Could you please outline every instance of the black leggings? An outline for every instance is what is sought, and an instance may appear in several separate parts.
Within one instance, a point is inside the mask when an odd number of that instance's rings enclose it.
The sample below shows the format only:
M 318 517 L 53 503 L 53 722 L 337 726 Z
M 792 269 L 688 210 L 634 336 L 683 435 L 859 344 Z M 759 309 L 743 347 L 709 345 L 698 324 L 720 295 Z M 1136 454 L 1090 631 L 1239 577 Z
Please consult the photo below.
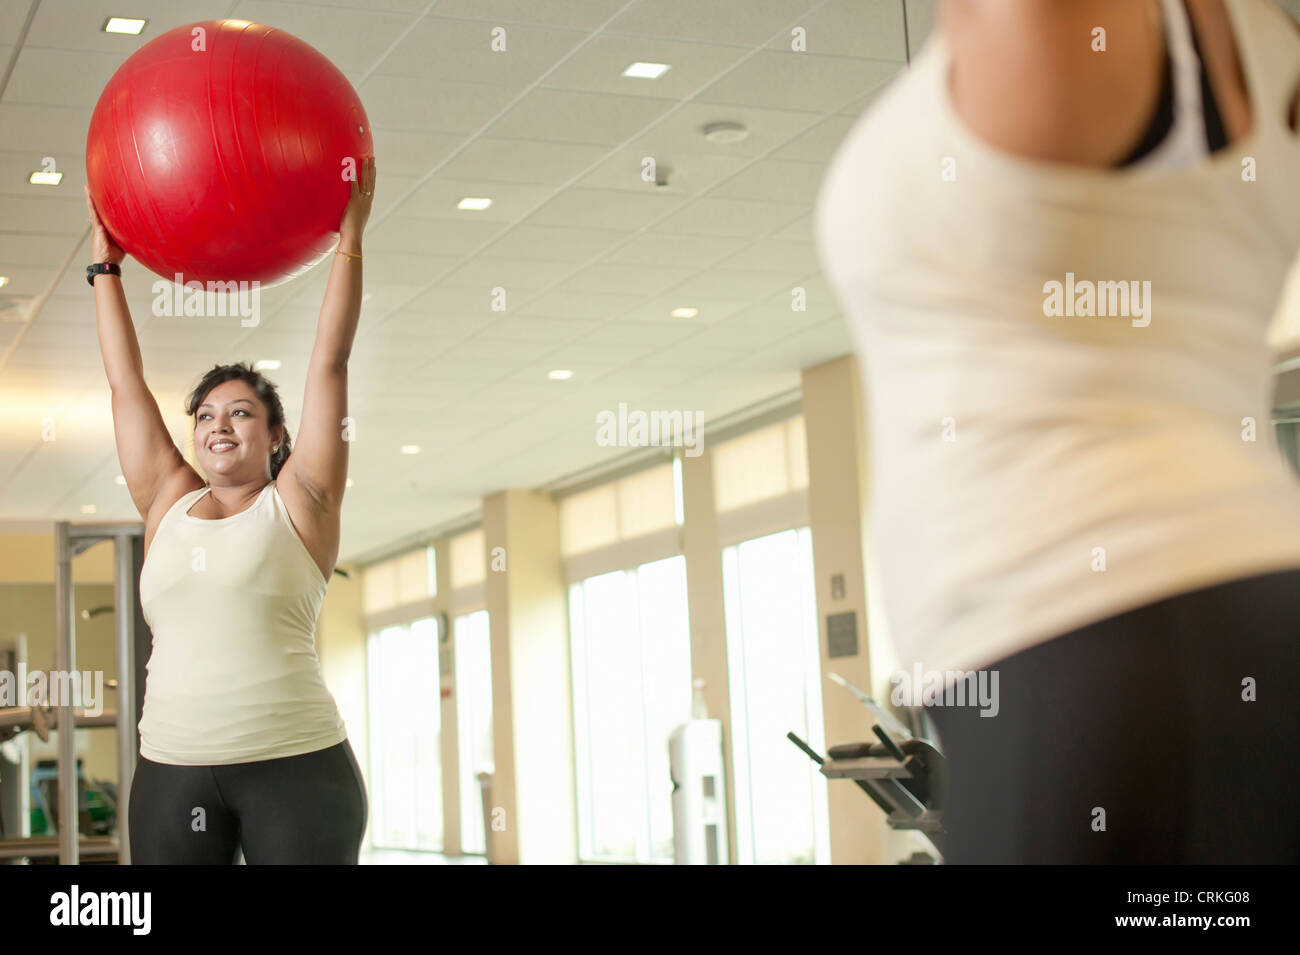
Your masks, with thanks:
M 944 860 L 951 863 L 1163 863 L 1292 864 L 1300 862 L 1300 706 L 1296 703 L 1300 676 L 1300 570 L 1250 578 L 1181 595 L 1102 621 L 1009 657 L 987 668 L 999 672 L 999 713 L 982 718 L 977 707 L 929 707 L 949 764 L 944 824 L 950 838 Z M 1255 681 L 1255 702 L 1243 701 L 1247 679 Z M 1094 829 L 1097 808 L 1104 810 L 1104 832 Z
M 212 766 L 178 766 L 139 759 L 129 793 L 130 855 L 134 864 L 232 864 L 241 845 L 247 864 L 356 864 L 367 820 L 367 801 L 364 783 L 350 743 L 346 740 L 332 747 L 301 755 L 251 762 Z

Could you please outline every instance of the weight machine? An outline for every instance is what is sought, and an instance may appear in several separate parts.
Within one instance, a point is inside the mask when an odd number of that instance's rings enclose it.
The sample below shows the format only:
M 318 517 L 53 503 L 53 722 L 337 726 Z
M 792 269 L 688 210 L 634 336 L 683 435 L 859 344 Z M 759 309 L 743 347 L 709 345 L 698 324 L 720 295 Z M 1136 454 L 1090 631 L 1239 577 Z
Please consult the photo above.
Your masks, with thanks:
M 947 838 L 942 825 L 946 760 L 931 742 L 915 734 L 864 692 L 832 672 L 828 677 L 851 693 L 867 706 L 873 717 L 872 731 L 878 741 L 844 743 L 831 746 L 825 759 L 791 731 L 786 736 L 820 767 L 820 772 L 829 779 L 852 779 L 886 815 L 886 823 L 895 830 L 916 830 L 922 832 L 942 855 Z
M 118 675 L 116 708 L 93 717 L 75 709 L 71 700 L 61 699 L 58 706 L 0 708 L 0 741 L 30 729 L 46 740 L 51 728 L 68 730 L 58 733 L 57 838 L 0 838 L 0 860 L 57 856 L 60 865 L 78 865 L 82 855 L 115 858 L 121 864 L 129 864 L 128 799 L 138 751 L 137 715 L 143 706 L 144 666 L 151 651 L 152 637 L 139 606 L 138 584 L 143 558 L 143 524 L 79 524 L 55 522 L 55 578 L 56 670 L 70 673 L 76 670 L 75 605 L 71 559 L 102 541 L 114 542 L 114 589 L 115 651 Z M 118 777 L 116 804 L 118 837 L 86 836 L 79 834 L 80 802 L 75 744 L 77 727 L 116 726 Z

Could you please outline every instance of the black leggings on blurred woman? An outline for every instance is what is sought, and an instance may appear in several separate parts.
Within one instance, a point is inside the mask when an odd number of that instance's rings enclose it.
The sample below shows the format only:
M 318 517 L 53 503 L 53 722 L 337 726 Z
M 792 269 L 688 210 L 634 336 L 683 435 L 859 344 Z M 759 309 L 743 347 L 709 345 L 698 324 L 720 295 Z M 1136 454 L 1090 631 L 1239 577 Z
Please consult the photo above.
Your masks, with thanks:
M 998 671 L 999 710 L 995 717 L 981 717 L 977 707 L 929 708 L 949 764 L 946 800 L 947 863 L 1089 863 L 1292 864 L 1300 862 L 1300 722 L 1300 570 L 1253 577 L 1170 598 L 1089 626 L 1021 652 L 986 668 Z M 1094 829 L 1098 809 L 1104 810 L 1104 832 Z M 1245 700 L 1247 682 L 1254 682 L 1254 701 Z

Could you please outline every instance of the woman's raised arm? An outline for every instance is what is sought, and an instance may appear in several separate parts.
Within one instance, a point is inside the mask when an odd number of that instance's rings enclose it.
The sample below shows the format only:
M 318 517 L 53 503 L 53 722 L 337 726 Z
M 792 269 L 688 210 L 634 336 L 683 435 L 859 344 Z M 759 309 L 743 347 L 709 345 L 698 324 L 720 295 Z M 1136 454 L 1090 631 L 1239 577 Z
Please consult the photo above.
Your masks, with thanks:
M 344 419 L 347 415 L 347 364 L 358 325 L 362 294 L 362 235 L 372 207 L 376 173 L 373 157 L 364 160 L 358 177 L 351 184 L 351 196 L 340 225 L 340 242 L 333 261 L 309 363 L 299 435 L 278 479 L 292 478 L 316 503 L 336 509 L 342 499 L 347 476 L 347 442 L 344 438 Z
M 103 273 L 94 277 L 97 330 L 101 353 L 112 395 L 111 403 L 118 456 L 127 486 L 137 510 L 146 521 L 161 492 L 174 490 L 178 481 L 192 488 L 203 482 L 184 459 L 166 428 L 156 401 L 146 385 L 138 342 L 119 276 Z M 93 231 L 93 256 L 96 263 L 120 264 L 126 254 L 109 238 L 87 190 L 87 208 Z

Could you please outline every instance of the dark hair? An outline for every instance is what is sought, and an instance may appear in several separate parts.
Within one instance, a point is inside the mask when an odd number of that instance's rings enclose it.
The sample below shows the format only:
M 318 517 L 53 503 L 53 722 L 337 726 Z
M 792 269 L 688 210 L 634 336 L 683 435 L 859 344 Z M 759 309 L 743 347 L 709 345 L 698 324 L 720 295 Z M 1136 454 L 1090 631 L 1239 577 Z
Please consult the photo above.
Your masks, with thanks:
M 277 451 L 270 456 L 270 479 L 275 479 L 291 451 L 291 439 L 285 421 L 283 407 L 274 383 L 255 370 L 246 362 L 225 365 L 216 365 L 204 375 L 187 399 L 185 405 L 186 415 L 196 417 L 198 409 L 213 388 L 228 381 L 241 380 L 248 384 L 268 410 L 268 429 L 273 433 L 278 426 L 284 428 Z

